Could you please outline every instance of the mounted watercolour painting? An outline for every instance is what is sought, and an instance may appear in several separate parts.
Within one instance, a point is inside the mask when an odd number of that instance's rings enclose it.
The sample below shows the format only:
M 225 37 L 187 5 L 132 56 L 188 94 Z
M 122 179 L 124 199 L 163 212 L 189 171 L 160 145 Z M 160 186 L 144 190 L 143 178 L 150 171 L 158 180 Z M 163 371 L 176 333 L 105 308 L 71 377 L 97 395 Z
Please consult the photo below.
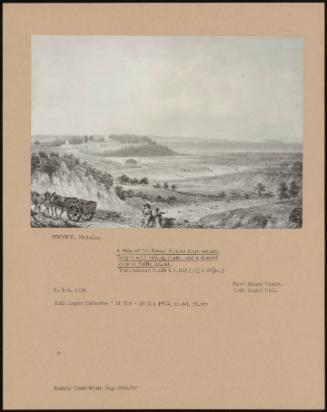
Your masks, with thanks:
M 142 36 L 53 36 L 32 35 L 31 227 L 132 228 L 201 228 L 224 229 L 253 228 L 302 228 L 303 39 L 299 37 Z

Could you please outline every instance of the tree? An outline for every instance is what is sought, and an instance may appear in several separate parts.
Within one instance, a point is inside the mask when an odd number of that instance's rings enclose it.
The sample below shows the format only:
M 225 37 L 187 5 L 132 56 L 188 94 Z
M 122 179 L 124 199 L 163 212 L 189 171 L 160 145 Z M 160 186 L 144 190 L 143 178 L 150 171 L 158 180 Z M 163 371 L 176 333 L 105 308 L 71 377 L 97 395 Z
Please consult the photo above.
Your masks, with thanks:
M 149 184 L 149 181 L 147 177 L 144 177 L 140 179 L 140 184 L 147 185 Z
M 285 199 L 289 198 L 289 194 L 288 187 L 286 183 L 287 182 L 281 181 L 283 182 L 280 182 L 278 190 L 278 195 L 279 199 Z
M 289 193 L 291 197 L 297 197 L 299 195 L 300 189 L 299 185 L 293 180 L 290 184 Z
M 119 183 L 124 184 L 126 184 L 130 182 L 130 178 L 126 175 L 123 175 L 119 177 L 118 177 L 117 181 L 118 179 Z
M 169 188 L 169 184 L 166 182 L 165 183 L 164 181 L 163 188 L 167 190 Z
M 131 189 L 129 189 L 126 193 L 126 197 L 133 197 L 135 194 L 133 190 Z
M 174 183 L 172 186 L 171 184 L 171 189 L 172 191 L 176 191 L 177 189 L 177 187 Z
M 48 174 L 51 184 L 52 182 L 53 176 L 57 171 L 60 165 L 59 157 L 51 156 L 49 158 L 43 159 L 41 167 L 41 172 Z
M 128 165 L 134 166 L 137 165 L 137 161 L 136 160 L 131 158 L 131 159 L 126 160 L 125 164 Z
M 42 158 L 43 159 L 47 159 L 48 157 L 46 153 L 47 152 L 41 151 L 39 153 L 40 160 Z
M 261 183 L 259 183 L 261 182 L 257 183 L 255 187 L 255 191 L 258 195 L 260 197 L 264 194 L 266 190 L 265 186 Z
M 113 184 L 113 179 L 111 175 L 107 173 L 102 173 L 100 177 L 100 181 L 104 186 L 107 190 L 109 190 Z
M 74 156 L 75 155 L 69 154 L 64 154 L 62 157 L 62 159 L 65 163 L 67 167 L 71 172 L 78 163 L 79 165 L 79 159 Z
M 116 194 L 120 199 L 125 200 L 126 197 L 125 192 L 122 187 L 123 186 L 115 186 L 115 188 L 114 189 Z
M 39 156 L 37 154 L 33 153 L 31 159 L 31 170 L 32 174 L 33 174 L 40 169 L 41 163 Z

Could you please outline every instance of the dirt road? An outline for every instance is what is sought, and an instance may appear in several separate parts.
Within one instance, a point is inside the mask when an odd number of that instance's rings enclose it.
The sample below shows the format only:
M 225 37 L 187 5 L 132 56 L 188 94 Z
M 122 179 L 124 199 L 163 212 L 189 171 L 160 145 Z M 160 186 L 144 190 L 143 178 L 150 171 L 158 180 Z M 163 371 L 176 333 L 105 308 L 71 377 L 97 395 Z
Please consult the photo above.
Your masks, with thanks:
M 270 204 L 273 201 L 265 199 L 249 199 L 251 200 L 229 201 L 213 201 L 207 202 L 191 205 L 187 205 L 177 206 L 169 208 L 166 212 L 165 217 L 174 218 L 178 221 L 182 222 L 187 219 L 190 222 L 197 222 L 203 217 L 210 214 L 219 213 L 236 209 L 242 208 L 246 208 Z

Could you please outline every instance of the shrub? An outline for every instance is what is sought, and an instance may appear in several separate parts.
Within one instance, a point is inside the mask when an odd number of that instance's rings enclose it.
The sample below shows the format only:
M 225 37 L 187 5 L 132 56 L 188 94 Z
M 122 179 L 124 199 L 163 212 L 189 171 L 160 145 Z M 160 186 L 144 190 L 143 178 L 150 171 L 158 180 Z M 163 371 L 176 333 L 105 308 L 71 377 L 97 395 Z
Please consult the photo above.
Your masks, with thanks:
M 293 180 L 290 184 L 289 191 L 290 196 L 293 197 L 297 197 L 299 195 L 300 189 L 299 185 L 294 181 Z
M 262 195 L 265 191 L 266 190 L 265 187 L 262 183 L 257 183 L 255 187 L 255 191 L 258 195 L 260 198 Z
M 125 191 L 125 196 L 129 198 L 134 197 L 135 195 L 134 191 L 132 189 L 128 189 L 130 190 Z
M 125 184 L 130 182 L 130 178 L 126 175 L 121 175 L 123 176 L 119 176 L 117 179 L 120 184 Z
M 242 195 L 242 193 L 240 191 L 234 190 L 230 193 L 230 196 L 229 196 L 231 200 L 237 200 L 241 199 Z
M 131 159 L 126 160 L 125 164 L 127 165 L 131 165 L 132 166 L 137 165 L 137 161 L 136 160 L 131 158 Z
M 218 199 L 225 199 L 226 198 L 226 194 L 223 190 L 222 192 L 220 192 L 217 196 Z
M 173 204 L 176 200 L 176 197 L 174 196 L 169 196 L 167 199 L 167 203 L 169 204 Z
M 130 184 L 135 184 L 133 185 L 139 184 L 139 182 L 137 178 L 134 178 L 130 179 Z
M 269 218 L 269 216 L 268 215 L 258 214 L 251 217 L 248 222 L 249 225 L 261 228 L 265 228 L 267 225 Z
M 33 153 L 31 157 L 31 170 L 33 175 L 36 172 L 44 173 L 48 174 L 51 182 L 53 177 L 58 171 L 61 165 L 64 163 L 70 172 L 74 171 L 80 175 L 80 174 L 84 173 L 85 177 L 91 176 L 95 179 L 97 183 L 102 183 L 107 190 L 113 185 L 113 177 L 108 173 L 104 172 L 89 166 L 86 162 L 81 163 L 80 160 L 71 154 L 66 154 L 60 155 L 57 153 L 51 152 L 48 154 L 42 151 L 37 154 Z
M 149 183 L 149 181 L 147 177 L 144 177 L 140 179 L 139 183 L 143 185 L 148 185 Z
M 163 222 L 162 226 L 167 228 L 171 227 L 175 227 L 176 225 L 176 219 L 174 218 L 163 218 Z
M 32 174 L 33 174 L 40 169 L 41 163 L 40 157 L 36 154 L 34 153 L 32 154 L 31 163 L 31 168 Z
M 116 194 L 120 199 L 125 200 L 126 197 L 125 192 L 122 187 L 123 186 L 115 186 L 115 188 L 114 189 Z
M 281 181 L 278 188 L 278 195 L 279 199 L 285 199 L 289 198 L 289 194 L 288 187 L 286 183 L 287 182 Z
M 300 207 L 298 207 L 293 209 L 289 216 L 289 223 L 295 226 L 296 227 L 301 227 L 302 225 L 302 208 Z

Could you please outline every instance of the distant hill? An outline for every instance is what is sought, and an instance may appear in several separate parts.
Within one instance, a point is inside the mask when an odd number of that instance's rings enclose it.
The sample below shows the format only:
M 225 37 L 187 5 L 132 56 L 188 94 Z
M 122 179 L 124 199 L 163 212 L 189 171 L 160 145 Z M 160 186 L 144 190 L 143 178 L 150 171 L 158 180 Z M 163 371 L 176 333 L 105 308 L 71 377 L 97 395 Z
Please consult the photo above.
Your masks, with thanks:
M 149 143 L 150 144 L 154 142 L 148 136 L 140 135 L 124 134 L 120 135 L 112 134 L 108 137 L 112 140 L 123 144 L 145 144 Z
M 179 153 L 196 154 L 212 154 L 225 151 L 244 152 L 297 152 L 301 153 L 303 149 L 301 143 L 293 143 L 270 139 L 261 142 L 249 141 L 240 141 L 224 139 L 185 137 L 169 137 L 151 136 L 152 140 L 156 141 L 160 144 L 166 144 L 171 148 Z
M 178 154 L 169 148 L 169 147 L 151 142 L 152 143 L 124 147 L 120 149 L 112 151 L 105 150 L 102 154 L 103 156 L 114 157 L 121 157 L 148 156 L 148 157 L 155 156 L 170 156 Z

